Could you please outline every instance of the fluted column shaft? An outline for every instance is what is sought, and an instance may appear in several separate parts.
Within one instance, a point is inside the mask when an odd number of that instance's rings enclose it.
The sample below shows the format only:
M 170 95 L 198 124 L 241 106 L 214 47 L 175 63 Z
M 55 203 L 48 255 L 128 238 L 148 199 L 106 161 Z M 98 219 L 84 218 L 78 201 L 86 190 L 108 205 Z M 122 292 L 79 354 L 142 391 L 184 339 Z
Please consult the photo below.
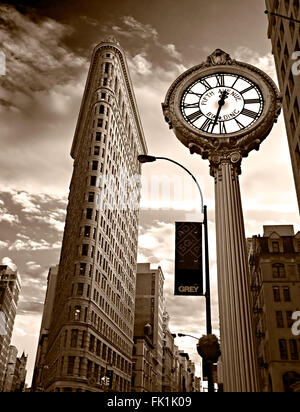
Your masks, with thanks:
M 214 167 L 216 202 L 217 263 L 218 271 L 219 304 L 221 333 L 222 359 L 224 367 L 224 392 L 258 392 L 258 387 L 257 360 L 256 360 L 252 318 L 250 303 L 250 295 L 244 224 L 239 183 L 239 177 L 240 163 L 227 158 Z

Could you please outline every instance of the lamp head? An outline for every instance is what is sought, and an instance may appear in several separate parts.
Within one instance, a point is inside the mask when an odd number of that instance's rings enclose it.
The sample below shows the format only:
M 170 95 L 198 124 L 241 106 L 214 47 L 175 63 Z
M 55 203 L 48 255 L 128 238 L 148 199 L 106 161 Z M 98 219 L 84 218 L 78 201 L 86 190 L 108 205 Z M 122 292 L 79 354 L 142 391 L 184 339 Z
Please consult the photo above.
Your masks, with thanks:
M 143 154 L 144 155 L 139 155 L 138 157 L 138 161 L 142 164 L 147 163 L 151 163 L 156 161 L 158 159 L 154 156 L 151 156 Z

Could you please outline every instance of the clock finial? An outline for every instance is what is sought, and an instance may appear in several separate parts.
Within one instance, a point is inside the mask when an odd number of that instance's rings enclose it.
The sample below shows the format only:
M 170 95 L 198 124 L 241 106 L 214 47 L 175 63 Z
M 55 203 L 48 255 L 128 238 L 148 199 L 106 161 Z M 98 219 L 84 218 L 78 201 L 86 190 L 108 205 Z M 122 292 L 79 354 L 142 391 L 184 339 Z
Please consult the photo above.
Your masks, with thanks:
M 220 49 L 216 49 L 207 59 L 207 63 L 212 66 L 221 65 L 231 64 L 232 62 L 232 60 L 229 54 Z

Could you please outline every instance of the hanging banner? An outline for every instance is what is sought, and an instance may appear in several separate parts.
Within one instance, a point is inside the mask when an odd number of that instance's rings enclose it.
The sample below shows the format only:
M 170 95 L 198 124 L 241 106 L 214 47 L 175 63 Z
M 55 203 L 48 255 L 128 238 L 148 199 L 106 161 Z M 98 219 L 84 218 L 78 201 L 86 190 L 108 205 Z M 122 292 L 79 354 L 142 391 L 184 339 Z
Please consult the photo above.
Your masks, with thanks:
M 178 222 L 176 224 L 175 269 L 175 295 L 182 296 L 203 296 L 203 276 L 202 243 L 202 223 Z

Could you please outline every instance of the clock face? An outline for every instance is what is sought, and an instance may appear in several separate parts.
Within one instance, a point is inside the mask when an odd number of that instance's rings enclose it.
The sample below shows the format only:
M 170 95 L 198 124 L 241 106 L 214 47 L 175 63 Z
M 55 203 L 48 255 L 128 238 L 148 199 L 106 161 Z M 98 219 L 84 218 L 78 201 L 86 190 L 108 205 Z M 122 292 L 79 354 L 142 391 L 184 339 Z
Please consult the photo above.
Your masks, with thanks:
M 248 128 L 256 122 L 262 115 L 264 104 L 262 93 L 255 83 L 244 77 L 236 74 L 221 73 L 206 76 L 199 79 L 187 88 L 183 95 L 181 102 L 181 112 L 185 120 L 192 126 L 197 129 L 210 134 L 223 135 L 236 133 Z

